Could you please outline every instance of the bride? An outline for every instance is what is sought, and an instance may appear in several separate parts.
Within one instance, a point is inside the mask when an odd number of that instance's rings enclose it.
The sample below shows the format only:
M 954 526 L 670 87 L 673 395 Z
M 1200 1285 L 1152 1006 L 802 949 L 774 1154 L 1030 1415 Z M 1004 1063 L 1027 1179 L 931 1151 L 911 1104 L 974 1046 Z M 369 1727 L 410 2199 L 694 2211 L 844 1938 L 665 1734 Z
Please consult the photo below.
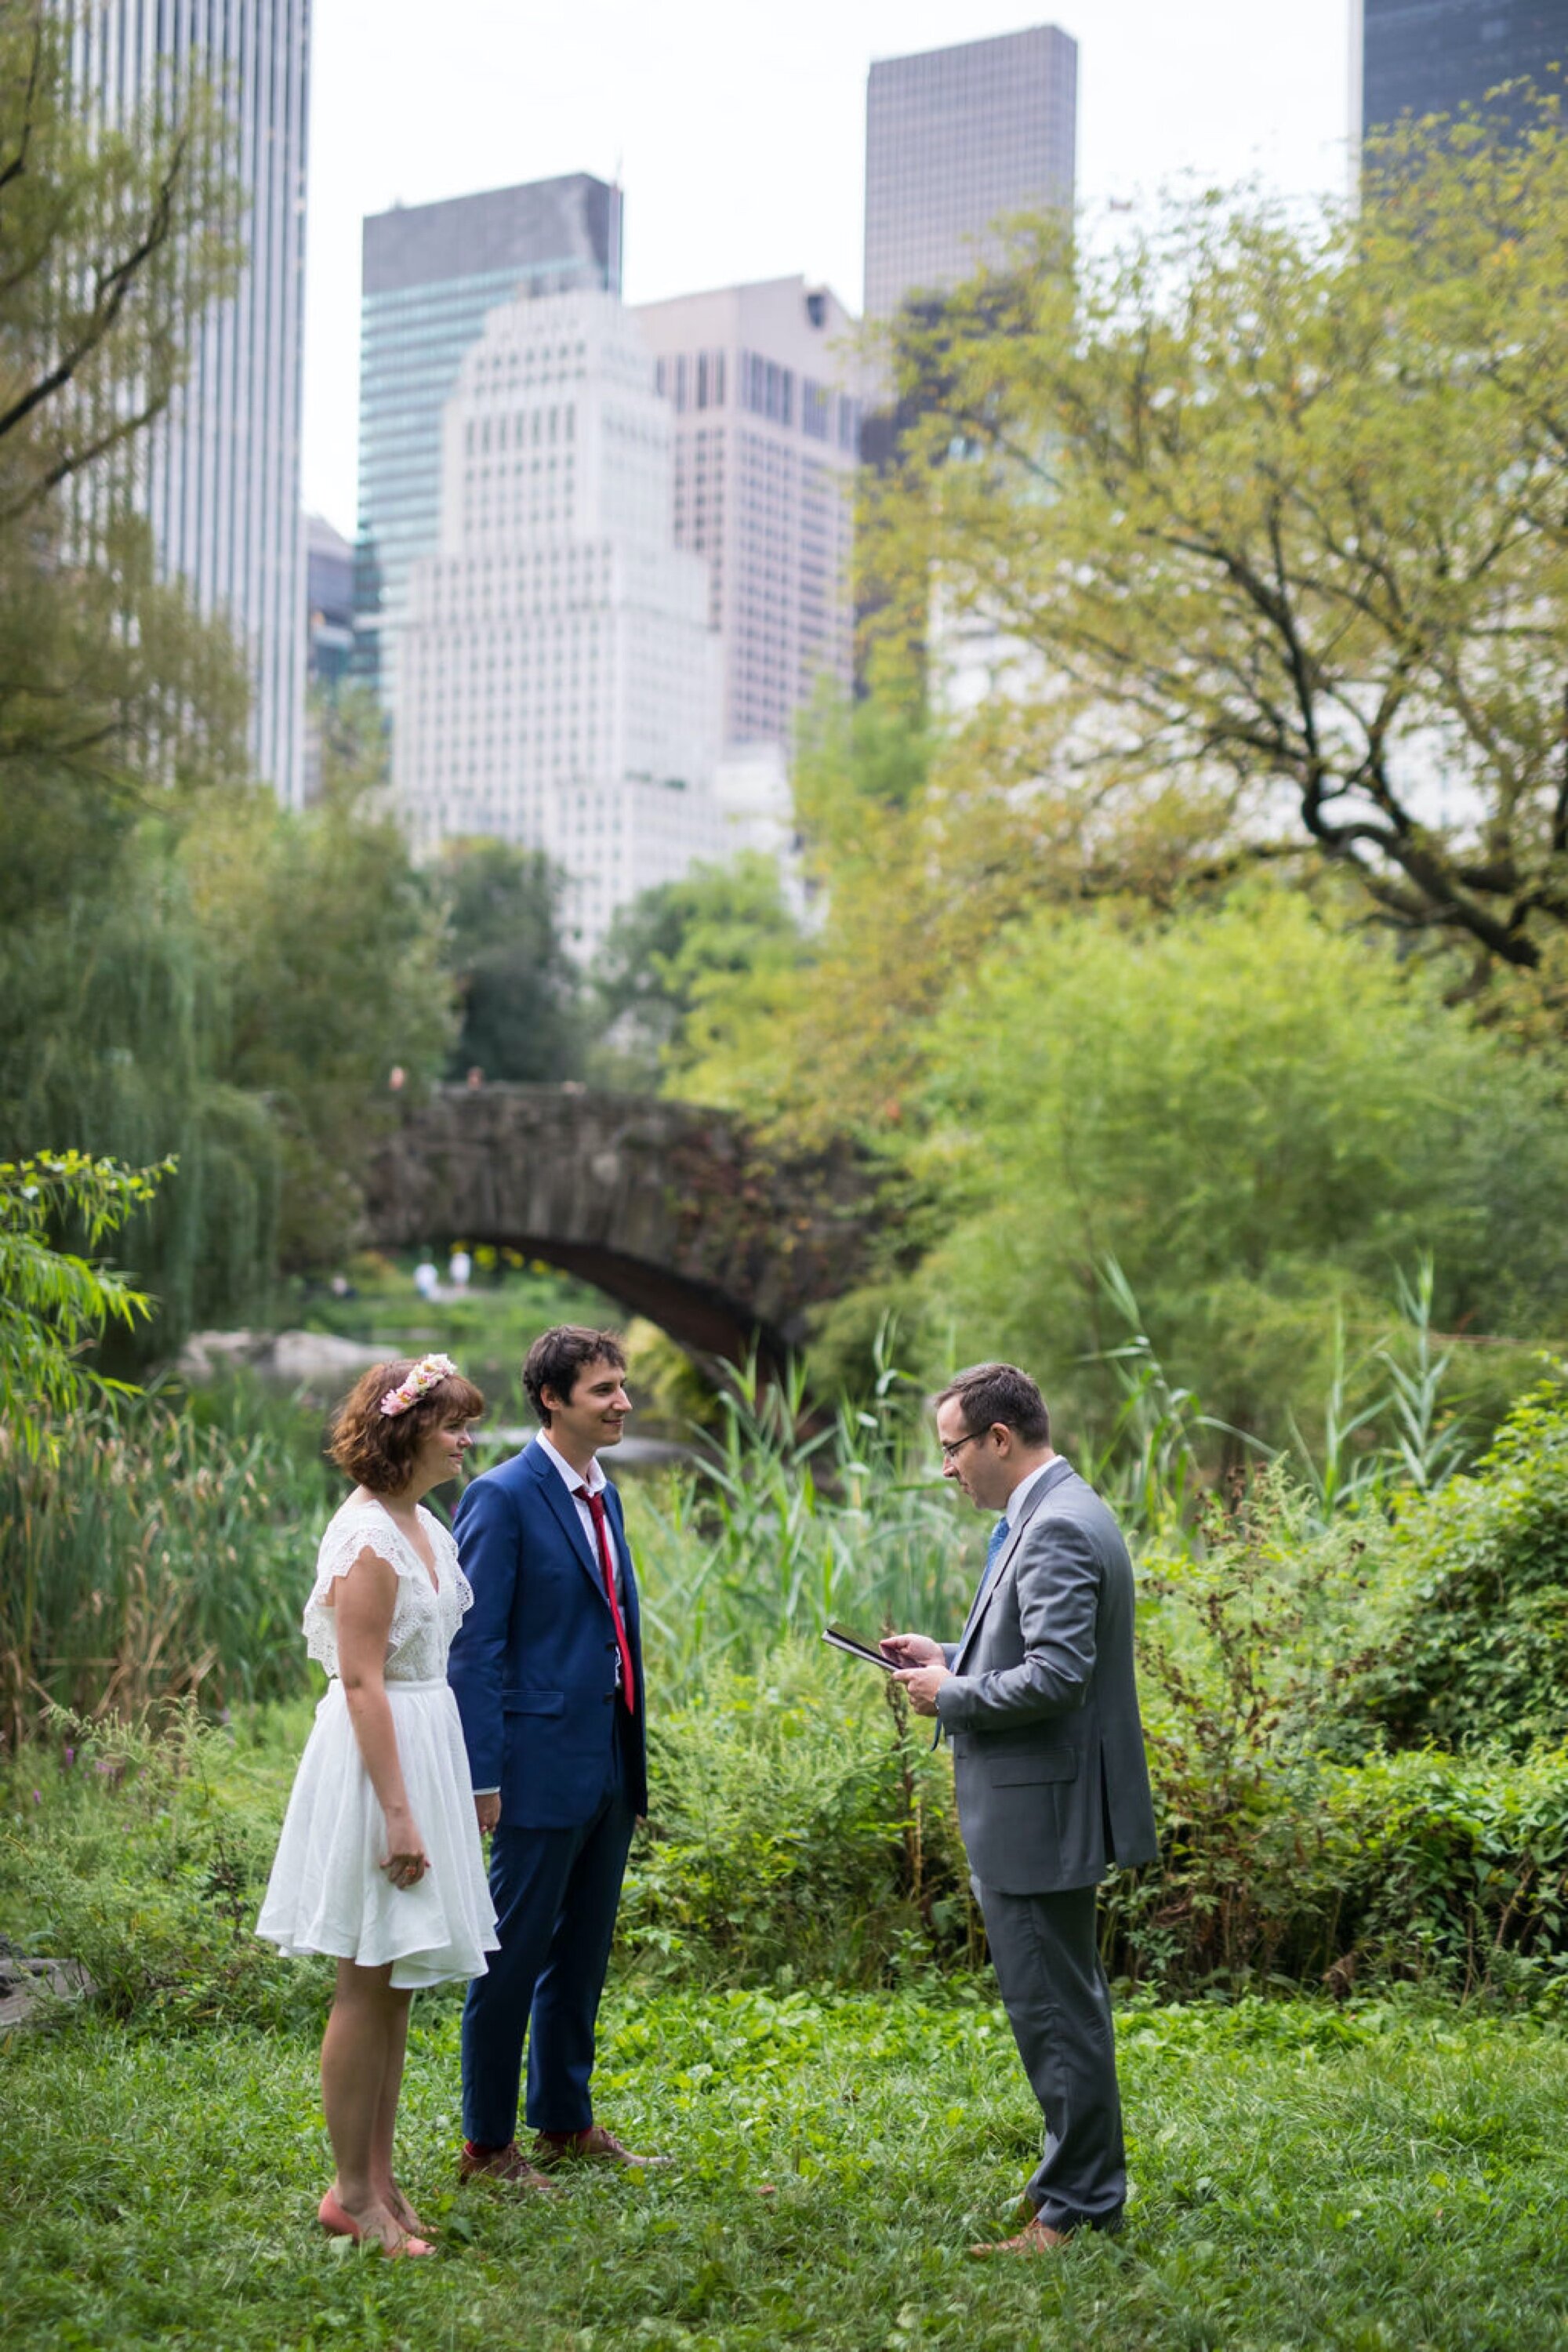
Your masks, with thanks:
M 413 1988 L 481 1974 L 497 1942 L 457 1706 L 445 1678 L 447 1648 L 472 1596 L 450 1535 L 420 1503 L 426 1492 L 458 1475 L 484 1399 L 444 1354 L 384 1363 L 365 1373 L 337 1412 L 330 1454 L 357 1484 L 324 1533 L 303 1624 L 309 1650 L 331 1677 L 297 1773 L 257 1931 L 290 1956 L 319 1952 L 337 1957 L 336 1990 L 321 2050 L 322 2100 L 337 2171 L 318 2214 L 328 2232 L 378 2242 L 391 2255 L 432 2252 L 393 2175 L 393 2144 Z

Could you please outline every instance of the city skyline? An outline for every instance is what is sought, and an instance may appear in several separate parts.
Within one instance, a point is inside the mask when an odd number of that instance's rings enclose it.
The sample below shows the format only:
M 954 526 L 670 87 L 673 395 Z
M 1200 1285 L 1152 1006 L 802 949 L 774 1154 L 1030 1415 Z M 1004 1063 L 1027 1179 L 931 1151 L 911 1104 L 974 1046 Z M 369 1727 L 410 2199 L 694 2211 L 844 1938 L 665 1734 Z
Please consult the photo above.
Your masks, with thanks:
M 1080 43 L 1079 187 L 1088 213 L 1129 203 L 1184 169 L 1226 182 L 1253 173 L 1296 194 L 1343 189 L 1349 166 L 1348 0 L 1305 0 L 1258 39 L 1247 0 L 1200 0 L 1178 13 L 1150 0 L 1039 7 L 962 7 L 953 0 L 802 0 L 787 28 L 741 16 L 712 0 L 673 0 L 657 17 L 617 2 L 545 0 L 527 16 L 496 0 L 450 0 L 434 48 L 405 0 L 385 0 L 371 48 L 343 0 L 316 0 L 305 502 L 347 530 L 353 522 L 360 226 L 365 214 L 578 171 L 618 180 L 628 194 L 624 294 L 634 307 L 721 285 L 801 274 L 860 309 L 865 84 L 871 61 L 1055 23 Z
M 203 311 L 191 339 L 188 374 L 135 452 L 137 501 L 149 520 L 163 572 L 184 579 L 201 611 L 226 618 L 247 666 L 252 693 L 248 747 L 257 770 L 285 803 L 299 803 L 307 790 L 304 690 L 307 646 L 305 525 L 300 462 L 310 0 L 172 0 L 154 13 L 137 0 L 99 0 L 71 9 L 73 75 L 87 107 L 118 126 L 161 89 L 171 63 L 205 71 L 223 86 L 237 133 L 234 167 L 244 204 L 245 264 L 234 293 Z

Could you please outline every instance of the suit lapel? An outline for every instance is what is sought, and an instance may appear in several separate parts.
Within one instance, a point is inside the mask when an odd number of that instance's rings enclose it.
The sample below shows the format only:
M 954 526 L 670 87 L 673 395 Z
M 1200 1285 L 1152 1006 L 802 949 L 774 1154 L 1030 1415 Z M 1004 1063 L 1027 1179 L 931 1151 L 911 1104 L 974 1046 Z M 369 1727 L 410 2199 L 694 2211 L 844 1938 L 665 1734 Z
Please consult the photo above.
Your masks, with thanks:
M 1002 1582 L 1025 1532 L 1036 1512 L 1047 1495 L 1070 1472 L 1070 1466 L 1062 1456 L 1051 1464 L 1026 1497 L 994 1571 L 973 1604 L 954 1661 L 954 1672 L 961 1669 L 964 1654 Z
M 537 1446 L 531 1446 L 528 1453 L 533 1474 L 571 1546 L 573 1553 L 607 1612 L 601 1569 L 592 1556 L 575 1503 L 549 1458 Z

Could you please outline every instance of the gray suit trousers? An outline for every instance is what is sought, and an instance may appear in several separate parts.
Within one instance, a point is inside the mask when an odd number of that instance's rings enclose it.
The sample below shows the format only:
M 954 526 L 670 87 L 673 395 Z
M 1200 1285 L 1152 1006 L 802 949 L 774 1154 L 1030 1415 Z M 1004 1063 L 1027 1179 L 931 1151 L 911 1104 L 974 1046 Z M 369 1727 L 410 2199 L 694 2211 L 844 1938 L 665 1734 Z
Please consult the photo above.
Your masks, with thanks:
M 1119 2223 L 1126 2196 L 1126 2168 L 1110 1994 L 1099 1955 L 1096 1927 L 1098 1889 L 1092 1885 L 1055 1893 L 1005 1894 L 973 1878 L 971 1883 L 982 1911 L 998 1982 L 1023 2064 L 1045 2117 L 1044 2154 L 1026 2190 L 1040 2219 L 1052 2229 L 1113 2228 Z

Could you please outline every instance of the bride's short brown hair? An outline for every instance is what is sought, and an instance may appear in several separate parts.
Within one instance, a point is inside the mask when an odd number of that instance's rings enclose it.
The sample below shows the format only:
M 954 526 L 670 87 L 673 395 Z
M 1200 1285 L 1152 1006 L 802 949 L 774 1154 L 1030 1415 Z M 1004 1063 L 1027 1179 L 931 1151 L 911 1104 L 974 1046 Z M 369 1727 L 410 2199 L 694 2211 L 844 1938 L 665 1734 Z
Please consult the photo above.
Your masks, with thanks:
M 368 1369 L 333 1413 L 328 1455 L 349 1476 L 376 1494 L 395 1494 L 406 1485 L 414 1460 L 423 1438 L 434 1428 L 458 1425 L 478 1417 L 484 1409 L 483 1394 L 459 1372 L 440 1379 L 405 1411 L 390 1417 L 380 1411 L 383 1398 L 402 1385 L 420 1360 L 395 1358 Z

